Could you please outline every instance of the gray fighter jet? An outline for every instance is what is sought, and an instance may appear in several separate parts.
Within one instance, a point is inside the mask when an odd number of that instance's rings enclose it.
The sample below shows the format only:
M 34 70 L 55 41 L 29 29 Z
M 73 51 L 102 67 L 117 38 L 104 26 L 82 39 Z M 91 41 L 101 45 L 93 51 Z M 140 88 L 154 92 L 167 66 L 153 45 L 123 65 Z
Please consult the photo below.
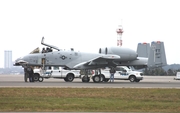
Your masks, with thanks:
M 153 42 L 151 43 L 151 47 L 148 48 L 150 49 L 144 49 L 148 51 L 148 55 L 145 56 L 147 57 L 140 57 L 139 58 L 138 53 L 146 52 L 145 50 L 137 52 L 128 48 L 118 47 L 110 47 L 100 48 L 98 53 L 78 52 L 73 49 L 69 50 L 62 50 L 54 46 L 44 43 L 44 38 L 43 36 L 41 43 L 41 44 L 46 46 L 52 49 L 52 48 L 56 50 L 56 51 L 47 52 L 43 53 L 39 51 L 39 48 L 38 48 L 29 54 L 16 60 L 14 65 L 17 66 L 23 66 L 23 67 L 28 65 L 31 66 L 39 66 L 43 67 L 48 66 L 61 66 L 65 68 L 66 69 L 73 70 L 71 69 L 80 70 L 87 70 L 98 69 L 107 67 L 126 66 L 133 66 L 137 69 L 148 67 L 153 67 L 151 68 L 167 65 L 165 52 L 164 47 L 164 43 L 160 41 Z M 85 78 L 87 79 L 83 81 L 89 81 L 89 78 Z M 144 47 L 140 47 L 141 49 Z M 99 74 L 100 76 L 100 71 Z

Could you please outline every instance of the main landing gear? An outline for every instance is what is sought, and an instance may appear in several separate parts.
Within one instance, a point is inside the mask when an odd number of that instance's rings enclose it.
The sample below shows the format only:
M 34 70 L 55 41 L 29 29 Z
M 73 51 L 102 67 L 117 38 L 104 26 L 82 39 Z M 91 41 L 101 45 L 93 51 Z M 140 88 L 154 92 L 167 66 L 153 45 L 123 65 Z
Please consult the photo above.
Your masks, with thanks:
M 81 70 L 82 74 L 83 75 L 84 75 L 82 78 L 82 82 L 89 82 L 90 80 L 89 73 L 90 75 L 89 70 Z
M 101 70 L 99 69 L 95 70 L 95 73 L 89 73 L 89 72 L 93 72 L 88 70 L 83 70 L 84 72 L 84 76 L 82 78 L 82 82 L 89 82 L 91 77 L 92 77 L 93 82 L 97 83 L 105 81 L 105 78 L 103 74 L 101 74 Z M 88 75 L 90 74 L 91 76 Z

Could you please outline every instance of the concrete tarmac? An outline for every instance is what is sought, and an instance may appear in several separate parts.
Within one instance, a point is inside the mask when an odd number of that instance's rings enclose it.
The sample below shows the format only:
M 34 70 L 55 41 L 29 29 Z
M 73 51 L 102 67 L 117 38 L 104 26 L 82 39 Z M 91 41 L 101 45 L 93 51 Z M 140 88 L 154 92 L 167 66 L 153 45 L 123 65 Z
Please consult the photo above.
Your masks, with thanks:
M 90 83 L 83 83 L 80 78 L 75 78 L 73 82 L 65 82 L 64 79 L 56 79 L 52 78 L 46 79 L 45 78 L 43 82 L 34 82 L 32 83 L 28 82 L 24 82 L 24 76 L 22 75 L 0 75 L 0 87 L 42 87 L 46 88 L 51 87 L 56 87 L 61 88 L 59 87 L 80 88 L 176 88 L 180 89 L 180 80 L 174 80 L 175 76 L 144 76 L 144 79 L 137 83 L 138 82 L 133 82 L 133 83 L 128 80 L 115 80 L 114 83 L 106 82 L 98 83 L 94 83 L 91 78 Z

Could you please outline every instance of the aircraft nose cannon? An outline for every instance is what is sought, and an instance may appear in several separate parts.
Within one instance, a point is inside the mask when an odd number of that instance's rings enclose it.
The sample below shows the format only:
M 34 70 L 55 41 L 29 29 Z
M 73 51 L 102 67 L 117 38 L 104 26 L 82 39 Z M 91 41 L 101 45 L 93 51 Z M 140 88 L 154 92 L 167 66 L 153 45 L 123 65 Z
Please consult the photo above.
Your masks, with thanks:
M 21 59 L 21 57 L 20 57 L 16 59 L 14 64 L 12 65 L 16 66 L 20 66 L 19 62 Z
M 25 64 L 29 64 L 27 63 L 29 62 L 25 61 L 24 57 L 21 57 L 16 59 L 14 64 L 12 65 L 16 66 L 20 66 Z

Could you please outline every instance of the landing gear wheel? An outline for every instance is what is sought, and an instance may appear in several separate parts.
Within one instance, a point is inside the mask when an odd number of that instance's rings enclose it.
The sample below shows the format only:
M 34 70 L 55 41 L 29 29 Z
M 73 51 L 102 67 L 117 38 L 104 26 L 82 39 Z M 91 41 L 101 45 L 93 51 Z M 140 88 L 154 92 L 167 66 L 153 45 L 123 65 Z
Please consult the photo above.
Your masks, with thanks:
M 105 80 L 105 78 L 103 74 L 98 75 L 100 76 L 100 82 L 106 81 Z
M 90 78 L 85 76 L 83 76 L 82 81 L 83 82 L 89 82 L 90 80 Z
M 98 83 L 100 82 L 100 76 L 99 75 L 95 75 L 93 78 L 93 82 Z
M 135 82 L 136 78 L 135 76 L 130 76 L 129 80 L 131 81 L 129 82 Z
M 38 74 L 34 74 L 34 78 L 33 76 L 34 81 L 39 81 L 39 75 Z
M 39 77 L 39 82 L 43 82 L 44 78 L 43 77 Z

